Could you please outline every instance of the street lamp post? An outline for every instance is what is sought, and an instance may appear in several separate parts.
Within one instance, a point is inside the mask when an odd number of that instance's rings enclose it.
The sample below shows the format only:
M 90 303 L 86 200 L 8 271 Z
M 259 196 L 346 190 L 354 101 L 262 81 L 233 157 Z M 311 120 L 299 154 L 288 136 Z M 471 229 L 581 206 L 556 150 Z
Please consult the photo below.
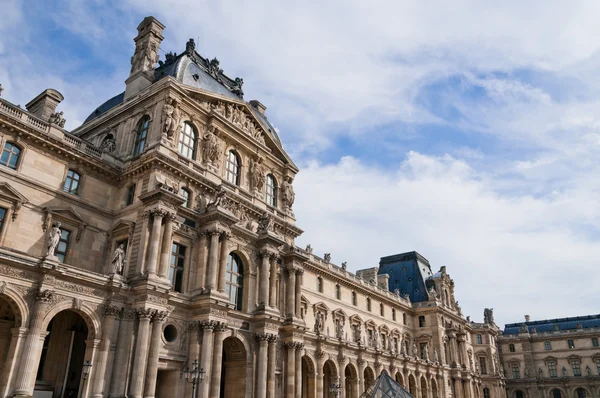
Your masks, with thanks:
M 82 374 L 83 376 L 83 383 L 81 389 L 80 398 L 82 398 L 85 388 L 86 382 L 91 370 L 92 364 L 91 366 L 90 360 L 86 360 L 83 366 Z
M 188 366 L 182 371 L 180 377 L 185 378 L 187 382 L 192 384 L 192 397 L 190 398 L 195 398 L 196 392 L 196 386 L 203 382 L 205 376 L 205 372 L 203 368 L 199 368 L 197 358 L 193 363 L 191 368 Z
M 338 397 L 339 396 L 341 392 L 341 388 L 342 388 L 340 384 L 337 383 L 339 383 L 339 379 L 336 378 L 335 382 L 329 386 L 329 391 L 334 397 Z

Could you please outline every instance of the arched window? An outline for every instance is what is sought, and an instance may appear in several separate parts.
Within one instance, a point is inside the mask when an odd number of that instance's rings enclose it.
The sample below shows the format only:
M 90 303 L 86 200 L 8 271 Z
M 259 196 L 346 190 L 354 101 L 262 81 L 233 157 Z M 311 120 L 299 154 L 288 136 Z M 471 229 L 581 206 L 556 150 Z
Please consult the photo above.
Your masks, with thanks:
M 235 185 L 239 185 L 240 167 L 240 163 L 239 156 L 233 151 L 229 151 L 227 158 L 226 167 L 226 177 L 227 181 Z
M 352 292 L 352 303 L 355 307 L 357 304 L 357 296 L 356 292 Z
M 595 347 L 599 347 L 599 342 L 598 338 L 594 337 L 592 339 L 592 346 Z
M 318 277 L 317 280 L 317 291 L 321 293 L 323 292 L 323 281 L 321 277 Z
M 148 133 L 149 125 L 150 118 L 148 116 L 144 116 L 138 123 L 136 131 L 136 136 L 134 146 L 134 150 L 133 155 L 135 156 L 141 154 L 145 148 Z
M 366 299 L 367 305 L 367 309 L 370 313 L 371 309 L 371 302 L 370 298 L 368 298 Z
M 277 206 L 277 182 L 275 178 L 272 174 L 268 174 L 266 178 L 266 201 L 268 205 L 275 207 Z
M 235 310 L 242 310 L 243 294 L 243 283 L 244 269 L 243 264 L 238 255 L 234 253 L 230 253 L 227 262 L 227 266 L 226 270 L 227 274 L 226 281 L 226 293 L 228 294 L 230 303 L 235 305 Z
M 509 351 L 511 352 L 515 352 L 515 345 L 513 344 L 509 344 Z
M 0 164 L 9 168 L 16 170 L 21 153 L 21 149 L 16 144 L 7 141 L 4 146 L 2 153 L 0 157 Z
M 68 193 L 75 195 L 78 195 L 78 190 L 80 182 L 80 178 L 81 178 L 80 174 L 75 171 L 71 169 L 69 169 L 64 183 L 63 190 Z
M 577 388 L 576 391 L 577 398 L 586 398 L 587 394 L 585 389 L 581 388 Z
M 338 300 L 341 299 L 341 289 L 339 285 L 336 285 L 335 290 L 336 288 L 336 297 Z
M 185 122 L 179 136 L 179 153 L 183 156 L 188 158 L 194 160 L 196 159 L 197 137 L 197 133 L 193 126 L 189 123 Z
M 518 390 L 516 391 L 515 392 L 515 398 L 524 398 L 525 396 L 523 392 L 524 391 Z
M 187 189 L 182 187 L 180 190 L 180 196 L 181 196 L 186 199 L 182 205 L 188 208 L 191 206 L 190 199 L 190 191 Z
M 483 398 L 490 398 L 490 392 L 489 388 L 485 387 L 484 386 L 483 393 Z

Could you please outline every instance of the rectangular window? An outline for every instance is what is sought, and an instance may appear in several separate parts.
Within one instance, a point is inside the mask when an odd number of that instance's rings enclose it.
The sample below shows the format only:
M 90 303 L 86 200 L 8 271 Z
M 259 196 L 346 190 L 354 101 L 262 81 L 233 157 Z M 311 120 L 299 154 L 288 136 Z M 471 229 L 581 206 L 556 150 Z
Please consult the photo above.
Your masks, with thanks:
M 549 375 L 551 377 L 557 377 L 556 362 L 548 362 L 547 367 L 548 365 Z
M 60 262 L 65 262 L 66 255 L 68 250 L 69 240 L 71 232 L 65 229 L 61 229 L 61 234 L 55 253 Z
M 0 232 L 2 232 L 4 223 L 5 223 L 6 213 L 7 213 L 7 209 L 3 208 L 0 208 Z
M 419 327 L 425 327 L 425 316 L 419 316 Z
M 483 375 L 487 374 L 487 370 L 486 361 L 485 357 L 480 357 L 479 359 L 480 371 L 482 375 Z
M 481 334 L 477 334 L 476 337 L 476 342 L 477 344 L 481 344 L 483 343 L 482 340 L 482 336 Z
M 407 318 L 405 313 L 403 313 L 402 316 L 403 320 L 403 324 L 406 325 L 407 325 Z
M 574 341 L 570 339 L 568 341 L 568 345 L 569 349 L 571 349 L 575 348 Z
M 169 274 L 169 279 L 173 287 L 174 291 L 178 292 L 182 292 L 183 272 L 184 268 L 186 251 L 186 247 L 176 243 L 172 243 L 172 251 Z
M 550 350 L 552 349 L 551 342 L 548 341 L 544 343 L 545 350 L 549 351 Z
M 575 376 L 581 376 L 580 360 L 572 360 L 571 363 L 574 377 Z
M 66 192 L 74 195 L 78 195 L 78 191 L 80 180 L 80 174 L 73 170 L 69 169 L 67 173 L 67 174 L 63 188 L 64 191 Z
M 597 359 L 595 360 L 597 368 L 597 372 L 600 376 L 600 359 Z
M 393 321 L 396 321 L 396 313 L 395 309 L 392 309 L 392 317 Z
M 520 367 L 518 363 L 512 363 L 511 366 L 512 371 L 512 375 L 513 379 L 520 379 Z
M 127 191 L 127 195 L 126 204 L 127 206 L 133 204 L 135 197 L 136 185 L 134 184 L 130 186 Z

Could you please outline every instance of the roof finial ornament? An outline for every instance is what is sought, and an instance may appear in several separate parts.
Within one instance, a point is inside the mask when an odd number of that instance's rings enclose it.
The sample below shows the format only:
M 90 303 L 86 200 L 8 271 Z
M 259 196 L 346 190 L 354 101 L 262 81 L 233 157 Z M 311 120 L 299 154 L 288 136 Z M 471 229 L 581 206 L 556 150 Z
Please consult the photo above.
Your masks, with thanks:
M 186 53 L 191 55 L 192 54 L 195 52 L 195 48 L 196 46 L 193 38 L 190 38 L 186 44 Z

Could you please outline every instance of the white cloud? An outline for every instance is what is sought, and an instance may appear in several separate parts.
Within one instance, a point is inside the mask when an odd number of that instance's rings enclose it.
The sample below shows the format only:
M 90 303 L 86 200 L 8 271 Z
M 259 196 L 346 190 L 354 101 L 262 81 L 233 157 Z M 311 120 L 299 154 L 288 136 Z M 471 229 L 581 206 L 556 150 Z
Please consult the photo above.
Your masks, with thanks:
M 596 200 L 582 197 L 581 192 L 565 192 L 541 198 L 526 196 L 504 196 L 494 191 L 494 180 L 478 174 L 465 162 L 448 156 L 433 157 L 411 152 L 397 169 L 383 170 L 369 167 L 350 157 L 345 157 L 338 164 L 322 165 L 314 162 L 302 170 L 296 179 L 297 199 L 295 211 L 300 225 L 306 232 L 299 240 L 299 244 L 311 243 L 319 255 L 331 251 L 334 263 L 349 262 L 349 269 L 355 270 L 376 265 L 381 256 L 416 250 L 429 259 L 435 271 L 444 264 L 455 281 L 457 297 L 465 313 L 479 320 L 483 306 L 495 308 L 500 322 L 518 321 L 525 312 L 537 318 L 586 314 L 596 312 L 593 287 L 600 283 L 597 267 L 598 240 L 578 235 L 577 227 L 596 212 L 592 205 Z M 595 215 L 596 227 L 600 227 L 600 219 Z

